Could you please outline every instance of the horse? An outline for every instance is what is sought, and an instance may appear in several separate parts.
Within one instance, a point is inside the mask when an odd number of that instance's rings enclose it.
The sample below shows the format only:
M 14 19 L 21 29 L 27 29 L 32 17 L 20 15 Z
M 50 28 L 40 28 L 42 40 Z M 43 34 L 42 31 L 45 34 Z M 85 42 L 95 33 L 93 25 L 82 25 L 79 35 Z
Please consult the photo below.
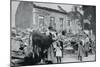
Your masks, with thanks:
M 47 51 L 50 46 L 50 44 L 51 46 L 54 41 L 55 40 L 53 40 L 51 35 L 48 35 L 48 36 L 38 31 L 34 31 L 29 35 L 33 38 L 30 39 L 32 39 L 32 43 L 31 47 L 34 48 L 31 50 L 33 51 L 29 53 L 29 55 L 24 58 L 24 63 L 25 61 L 24 65 L 34 65 L 40 63 L 43 58 L 43 61 L 46 56 L 47 58 Z M 29 39 L 29 41 L 30 41 L 30 40 Z M 47 62 L 47 61 L 46 60 L 46 62 Z

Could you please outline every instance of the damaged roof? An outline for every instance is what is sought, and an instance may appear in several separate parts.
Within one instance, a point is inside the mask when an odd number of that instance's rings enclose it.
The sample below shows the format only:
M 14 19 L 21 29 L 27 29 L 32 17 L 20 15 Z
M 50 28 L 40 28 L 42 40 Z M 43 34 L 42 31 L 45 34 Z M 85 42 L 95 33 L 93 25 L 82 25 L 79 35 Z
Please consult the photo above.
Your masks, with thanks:
M 53 4 L 49 3 L 43 3 L 37 2 L 33 2 L 33 6 L 36 8 L 44 9 L 50 11 L 54 11 L 62 13 L 67 14 L 68 11 L 69 13 L 72 9 L 72 8 L 74 5 L 65 4 L 67 5 L 63 4 L 65 5 L 61 4 L 57 4 L 51 3 Z

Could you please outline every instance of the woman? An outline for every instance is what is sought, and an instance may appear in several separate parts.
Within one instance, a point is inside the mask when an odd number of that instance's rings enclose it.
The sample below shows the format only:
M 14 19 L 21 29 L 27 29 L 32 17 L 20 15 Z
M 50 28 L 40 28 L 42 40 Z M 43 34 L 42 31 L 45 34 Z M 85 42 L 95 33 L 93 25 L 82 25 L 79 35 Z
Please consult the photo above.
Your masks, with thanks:
M 78 44 L 78 60 L 82 61 L 83 53 L 83 48 L 82 41 L 79 41 Z
M 60 45 L 59 41 L 55 42 L 57 43 L 56 50 L 55 48 L 56 53 L 57 63 L 61 63 L 62 52 L 61 48 L 62 49 Z

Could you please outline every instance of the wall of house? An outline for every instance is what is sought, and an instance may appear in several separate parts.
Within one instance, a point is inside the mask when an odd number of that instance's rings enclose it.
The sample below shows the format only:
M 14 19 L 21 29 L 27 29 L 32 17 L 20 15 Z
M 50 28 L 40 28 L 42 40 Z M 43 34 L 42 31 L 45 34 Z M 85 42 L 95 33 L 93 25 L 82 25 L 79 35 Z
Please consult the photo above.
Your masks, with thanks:
M 44 16 L 44 20 L 46 25 L 49 26 L 50 22 L 50 17 L 55 17 L 56 29 L 59 33 L 62 29 L 63 29 L 64 31 L 65 29 L 68 34 L 71 30 L 71 33 L 75 34 L 79 33 L 82 29 L 83 28 L 79 25 L 77 24 L 82 23 L 76 20 L 78 19 L 74 20 L 72 20 L 70 21 L 70 25 L 69 27 L 68 20 L 70 20 L 69 16 L 66 14 L 67 15 L 64 14 L 52 11 L 48 11 L 43 9 L 35 8 L 35 13 L 36 15 L 35 20 L 36 18 L 36 22 L 39 26 L 39 22 L 38 24 L 39 20 L 38 19 L 39 15 L 42 16 Z M 61 24 L 59 19 L 61 18 L 65 19 L 63 21 L 63 28 L 61 28 L 60 26 Z M 38 27 L 38 26 L 37 25 L 37 27 Z
M 23 2 L 25 1 L 21 2 L 20 3 L 17 9 L 15 17 L 15 23 L 17 30 L 18 28 L 24 30 L 32 26 L 34 27 L 32 28 L 38 28 L 39 26 L 39 21 L 38 17 L 41 15 L 42 16 L 44 16 L 44 21 L 47 27 L 49 26 L 50 22 L 50 17 L 54 17 L 55 19 L 56 26 L 55 27 L 58 32 L 60 32 L 62 30 L 66 30 L 68 34 L 70 29 L 72 32 L 73 33 L 78 33 L 78 30 L 82 28 L 81 27 L 77 25 L 77 22 L 73 22 L 73 21 L 70 22 L 70 26 L 68 25 L 68 21 L 69 19 L 67 14 L 57 13 L 59 12 L 50 11 L 46 10 L 33 7 L 33 3 L 31 2 Z M 63 28 L 59 25 L 61 25 L 60 20 L 60 18 L 63 18 Z
M 75 34 L 79 33 L 82 29 L 83 28 L 79 25 L 78 24 L 78 23 L 82 23 L 77 21 L 78 20 L 74 20 L 72 21 L 71 22 L 71 26 L 70 27 L 72 31 L 73 34 Z
M 68 24 L 67 29 L 67 33 L 71 33 L 76 34 L 81 32 L 82 30 L 81 21 L 78 20 L 80 19 L 71 19 L 71 17 L 67 16 L 67 17 L 70 22 L 70 26 L 68 23 L 67 26 Z M 66 21 L 67 23 L 69 22 L 67 21 Z
M 40 25 L 39 24 L 38 16 L 39 17 L 40 16 L 44 16 L 44 21 L 47 27 L 49 26 L 50 22 L 50 17 L 54 17 L 55 18 L 56 28 L 56 29 L 59 33 L 62 29 L 60 26 L 60 24 L 61 24 L 59 19 L 62 18 L 63 18 L 63 30 L 67 28 L 66 17 L 66 15 L 61 13 L 58 13 L 53 11 L 49 11 L 42 9 L 35 8 L 35 14 L 36 24 Z M 38 26 L 37 25 L 37 27 L 38 27 Z

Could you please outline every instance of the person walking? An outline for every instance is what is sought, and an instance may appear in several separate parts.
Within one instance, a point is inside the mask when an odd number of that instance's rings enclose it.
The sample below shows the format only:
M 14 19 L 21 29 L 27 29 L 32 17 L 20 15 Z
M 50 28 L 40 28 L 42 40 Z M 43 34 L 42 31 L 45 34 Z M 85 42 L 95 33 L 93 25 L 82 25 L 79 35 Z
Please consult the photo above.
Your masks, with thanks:
M 85 57 L 88 57 L 89 46 L 89 42 L 86 42 L 84 46 Z
M 57 63 L 61 63 L 62 52 L 61 48 L 62 49 L 60 45 L 59 41 L 55 42 L 57 43 L 56 50 L 55 48 L 56 53 Z
M 78 44 L 78 60 L 82 61 L 83 55 L 83 48 L 82 41 L 79 41 Z
M 84 47 L 85 57 L 88 57 L 89 45 L 89 39 L 90 38 L 86 37 Z

